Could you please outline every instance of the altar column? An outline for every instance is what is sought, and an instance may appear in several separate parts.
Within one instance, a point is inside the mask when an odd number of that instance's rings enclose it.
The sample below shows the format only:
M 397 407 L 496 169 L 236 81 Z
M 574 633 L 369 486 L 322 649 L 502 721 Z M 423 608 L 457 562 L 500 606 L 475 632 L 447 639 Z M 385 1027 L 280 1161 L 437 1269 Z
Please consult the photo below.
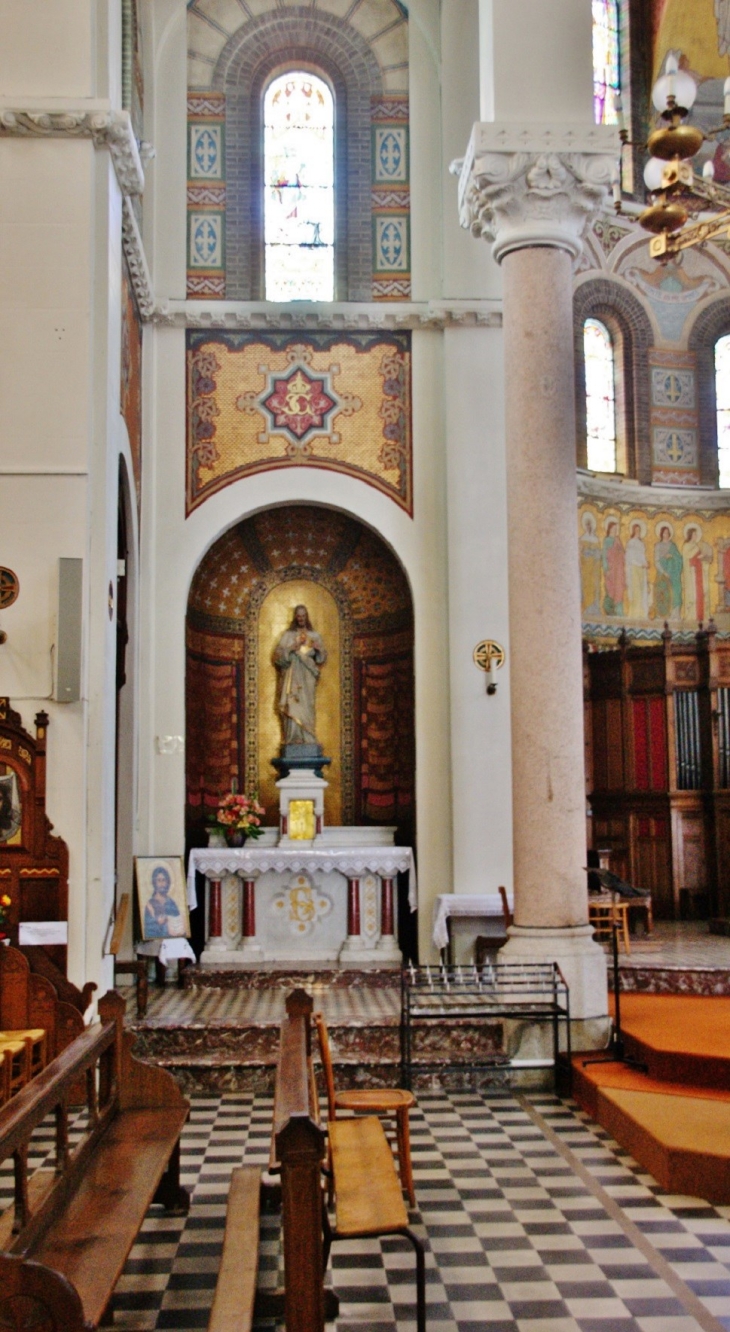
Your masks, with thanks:
M 608 1008 L 604 951 L 593 940 L 587 912 L 582 663 L 577 528 L 572 271 L 589 218 L 605 203 L 619 151 L 616 131 L 590 123 L 590 8 L 568 0 L 516 0 L 521 20 L 517 25 L 512 1 L 496 0 L 482 11 L 492 28 L 483 50 L 492 62 L 490 95 L 482 98 L 482 114 L 504 114 L 505 120 L 476 123 L 460 172 L 459 201 L 462 225 L 493 243 L 492 254 L 502 268 L 505 373 L 511 712 L 512 737 L 515 923 L 500 955 L 505 961 L 558 962 L 570 987 L 571 1015 L 580 1019 L 605 1017 Z M 542 44 L 546 22 L 552 31 L 550 52 L 559 51 L 562 28 L 569 50 L 586 27 L 585 98 L 562 85 L 558 92 L 557 124 L 543 125 L 546 107 L 555 108 L 554 83 L 562 83 L 562 73 L 546 65 Z M 515 117 L 515 98 L 519 98 L 528 124 Z M 508 50 L 506 45 L 520 28 L 520 41 Z
M 256 940 L 256 903 L 255 898 L 256 876 L 247 871 L 239 876 L 242 882 L 242 936 L 239 951 L 240 955 L 248 961 L 262 960 L 264 956 L 263 948 Z

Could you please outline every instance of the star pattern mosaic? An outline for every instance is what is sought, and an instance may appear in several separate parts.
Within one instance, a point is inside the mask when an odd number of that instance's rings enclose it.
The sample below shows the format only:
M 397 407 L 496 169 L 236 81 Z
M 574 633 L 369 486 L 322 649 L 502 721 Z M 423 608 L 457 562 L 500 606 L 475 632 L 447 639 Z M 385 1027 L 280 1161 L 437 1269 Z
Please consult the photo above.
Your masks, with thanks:
M 412 1117 L 412 1145 L 418 1207 L 411 1220 L 427 1247 L 427 1325 L 430 1332 L 718 1332 L 730 1326 L 730 1210 L 690 1198 L 668 1196 L 599 1128 L 574 1108 L 550 1095 L 445 1091 L 437 1087 L 421 1095 Z M 182 1180 L 194 1193 L 188 1218 L 168 1218 L 160 1208 L 151 1208 L 114 1295 L 114 1323 L 119 1331 L 206 1328 L 221 1251 L 228 1181 L 232 1168 L 243 1162 L 267 1165 L 272 1098 L 242 1094 L 195 1099 L 182 1142 Z M 340 1295 L 340 1315 L 333 1332 L 415 1332 L 412 1249 L 402 1240 L 335 1242 L 327 1281 Z M 259 1285 L 276 1286 L 282 1273 L 278 1217 L 262 1216 Z M 49 1122 L 37 1134 L 33 1157 L 39 1164 L 52 1149 L 53 1127 Z M 12 1193 L 10 1171 L 0 1171 L 0 1202 L 7 1206 Z M 257 1332 L 274 1325 L 256 1323 Z

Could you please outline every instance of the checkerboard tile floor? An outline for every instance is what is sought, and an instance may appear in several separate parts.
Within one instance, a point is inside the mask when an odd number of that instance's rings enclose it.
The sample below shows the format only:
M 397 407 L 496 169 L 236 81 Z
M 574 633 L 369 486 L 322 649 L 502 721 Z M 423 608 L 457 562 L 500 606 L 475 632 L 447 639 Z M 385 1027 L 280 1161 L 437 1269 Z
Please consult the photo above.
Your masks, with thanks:
M 691 1332 L 730 1329 L 730 1208 L 714 1207 L 694 1198 L 668 1196 L 600 1129 L 573 1107 L 547 1094 L 459 1093 L 438 1089 L 421 1095 L 412 1119 L 412 1144 L 419 1210 L 413 1224 L 428 1246 L 428 1332 Z M 182 1175 L 194 1198 L 188 1218 L 169 1218 L 158 1208 L 151 1209 L 118 1286 L 113 1305 L 118 1330 L 206 1328 L 223 1237 L 227 1183 L 231 1169 L 242 1161 L 267 1164 L 272 1105 L 270 1097 L 241 1094 L 195 1099 L 183 1138 Z M 339 1332 L 415 1332 L 412 1248 L 403 1240 L 336 1242 L 328 1278 L 340 1296 Z M 277 1216 L 262 1217 L 260 1284 L 276 1285 L 281 1263 Z M 52 1127 L 42 1128 L 33 1155 L 39 1164 L 52 1146 Z M 0 1203 L 10 1202 L 11 1178 L 0 1171 Z

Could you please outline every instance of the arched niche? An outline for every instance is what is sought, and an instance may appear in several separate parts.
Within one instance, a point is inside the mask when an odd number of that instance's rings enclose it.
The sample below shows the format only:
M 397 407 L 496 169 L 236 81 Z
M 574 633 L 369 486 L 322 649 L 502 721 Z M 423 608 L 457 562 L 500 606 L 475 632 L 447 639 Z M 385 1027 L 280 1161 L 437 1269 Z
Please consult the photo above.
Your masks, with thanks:
M 329 825 L 395 824 L 399 843 L 413 844 L 415 833 L 415 742 L 412 598 L 406 575 L 390 548 L 370 528 L 342 512 L 315 505 L 284 505 L 262 511 L 229 529 L 207 550 L 192 580 L 187 612 L 186 727 L 186 819 L 189 845 L 203 843 L 206 817 L 235 780 L 239 790 L 259 793 L 267 810 L 266 823 L 276 824 L 275 773 L 269 762 L 278 752 L 281 736 L 276 705 L 278 680 L 272 660 L 273 649 L 299 601 L 307 604 L 314 627 L 323 635 L 329 655 L 317 692 L 317 731 L 332 761 L 324 816 Z

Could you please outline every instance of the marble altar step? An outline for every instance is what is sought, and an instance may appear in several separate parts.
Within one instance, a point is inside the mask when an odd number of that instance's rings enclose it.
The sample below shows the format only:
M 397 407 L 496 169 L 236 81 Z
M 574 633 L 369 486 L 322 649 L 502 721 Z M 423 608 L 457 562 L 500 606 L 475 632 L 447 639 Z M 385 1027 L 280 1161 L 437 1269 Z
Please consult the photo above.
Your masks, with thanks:
M 211 985 L 211 973 L 205 972 L 203 984 L 196 983 L 196 969 L 190 968 L 182 991 L 169 986 L 152 990 L 146 1019 L 136 1019 L 131 989 L 128 993 L 127 1025 L 135 1034 L 135 1054 L 171 1070 L 187 1093 L 219 1094 L 234 1091 L 271 1092 L 286 993 L 299 984 L 310 991 L 328 1023 L 337 1085 L 342 1088 L 393 1086 L 401 1084 L 400 977 L 392 972 L 296 971 L 264 970 L 249 975 L 221 973 L 221 985 Z M 446 1071 L 454 1054 L 494 1052 L 502 1049 L 502 1024 L 453 1024 L 446 1030 L 438 1025 L 419 1033 L 414 1053 L 430 1063 L 442 1063 Z

